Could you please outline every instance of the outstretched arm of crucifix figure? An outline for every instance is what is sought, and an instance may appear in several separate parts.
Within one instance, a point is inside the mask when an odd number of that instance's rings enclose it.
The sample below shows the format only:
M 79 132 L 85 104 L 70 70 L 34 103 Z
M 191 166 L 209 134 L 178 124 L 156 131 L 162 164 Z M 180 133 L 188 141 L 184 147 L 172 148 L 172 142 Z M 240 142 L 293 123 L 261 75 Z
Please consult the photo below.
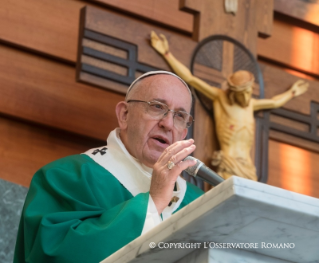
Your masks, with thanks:
M 306 92 L 308 88 L 309 84 L 309 83 L 303 80 L 297 80 L 292 86 L 289 90 L 270 99 L 266 99 L 254 100 L 254 111 L 256 111 L 266 109 L 270 109 L 277 108 L 282 106 L 286 103 L 293 98 L 302 94 Z
M 219 95 L 221 91 L 220 89 L 211 86 L 205 82 L 198 78 L 192 75 L 188 68 L 179 61 L 171 54 L 169 50 L 169 46 L 168 42 L 166 38 L 163 34 L 160 34 L 160 38 L 153 30 L 151 33 L 151 44 L 154 49 L 164 57 L 164 58 L 176 74 L 184 80 L 188 84 L 212 100 L 216 99 Z

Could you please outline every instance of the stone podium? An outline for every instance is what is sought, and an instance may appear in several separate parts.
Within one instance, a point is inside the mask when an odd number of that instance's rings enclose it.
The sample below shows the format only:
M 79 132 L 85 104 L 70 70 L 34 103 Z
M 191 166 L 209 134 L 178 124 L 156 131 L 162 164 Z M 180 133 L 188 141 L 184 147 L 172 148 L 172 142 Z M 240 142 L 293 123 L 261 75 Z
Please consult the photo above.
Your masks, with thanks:
M 293 262 L 312 263 L 319 262 L 319 200 L 314 198 L 238 177 L 231 177 L 199 198 L 147 233 L 141 236 L 104 260 L 102 263 L 110 263 L 137 262 L 141 263 L 168 262 L 206 263 L 211 262 L 227 263 L 238 262 L 252 263 L 261 262 Z

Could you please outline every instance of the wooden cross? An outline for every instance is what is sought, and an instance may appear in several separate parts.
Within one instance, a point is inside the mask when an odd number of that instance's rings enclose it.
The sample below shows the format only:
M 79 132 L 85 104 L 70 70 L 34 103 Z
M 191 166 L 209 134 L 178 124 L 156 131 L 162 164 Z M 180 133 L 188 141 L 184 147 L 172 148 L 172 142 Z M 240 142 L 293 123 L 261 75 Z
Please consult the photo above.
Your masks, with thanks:
M 186 11 L 194 14 L 194 20 L 193 39 L 197 41 L 201 41 L 207 37 L 214 35 L 226 35 L 237 40 L 241 43 L 254 55 L 256 55 L 256 50 L 257 36 L 268 37 L 272 29 L 273 11 L 273 0 L 237 0 L 238 9 L 235 15 L 232 13 L 227 13 L 225 9 L 226 0 L 211 1 L 203 0 L 183 0 L 181 3 L 181 8 Z M 205 68 L 204 66 L 197 64 L 194 65 L 194 74 L 199 77 L 209 82 L 219 84 L 220 88 L 227 89 L 227 77 L 233 73 L 234 55 L 234 44 L 224 40 L 222 50 L 222 61 L 221 70 L 216 70 L 212 68 Z
M 273 15 L 273 0 L 238 0 L 238 10 L 236 14 L 228 13 L 225 12 L 225 0 L 181 0 L 181 9 L 194 14 L 194 20 L 193 39 L 199 42 L 205 38 L 212 35 L 227 35 L 239 41 L 245 46 L 254 54 L 256 54 L 256 48 L 257 36 L 265 37 L 269 36 L 272 29 Z

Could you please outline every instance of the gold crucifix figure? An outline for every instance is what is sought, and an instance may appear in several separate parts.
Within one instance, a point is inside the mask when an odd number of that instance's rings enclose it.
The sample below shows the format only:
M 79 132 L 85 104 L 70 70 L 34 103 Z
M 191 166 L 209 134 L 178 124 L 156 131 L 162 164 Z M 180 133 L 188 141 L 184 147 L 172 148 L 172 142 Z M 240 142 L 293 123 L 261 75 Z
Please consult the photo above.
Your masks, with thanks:
M 294 97 L 301 95 L 308 89 L 309 83 L 302 80 L 296 81 L 289 90 L 270 99 L 256 99 L 252 98 L 254 82 L 254 78 L 253 74 L 247 71 L 241 70 L 234 73 L 228 77 L 228 89 L 224 90 L 211 86 L 197 77 L 193 76 L 189 69 L 180 62 L 170 53 L 168 41 L 164 35 L 158 36 L 153 30 L 151 33 L 151 45 L 157 52 L 161 54 L 176 74 L 181 77 L 184 81 L 207 97 L 212 100 L 217 136 L 220 146 L 220 150 L 214 153 L 212 159 L 212 164 L 217 167 L 217 173 L 226 179 L 233 175 L 235 175 L 253 180 L 257 180 L 256 170 L 251 158 L 250 153 L 253 145 L 254 135 L 254 111 L 277 108 L 282 106 Z

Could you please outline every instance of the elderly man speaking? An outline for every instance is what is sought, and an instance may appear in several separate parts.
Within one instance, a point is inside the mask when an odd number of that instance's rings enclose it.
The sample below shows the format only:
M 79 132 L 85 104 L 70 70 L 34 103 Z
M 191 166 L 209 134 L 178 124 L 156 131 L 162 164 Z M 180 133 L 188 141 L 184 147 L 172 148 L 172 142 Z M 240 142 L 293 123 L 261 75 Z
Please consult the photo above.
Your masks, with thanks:
M 23 210 L 17 239 L 14 262 L 57 262 L 61 263 L 78 262 L 99 262 L 136 238 L 154 227 L 180 209 L 200 196 L 203 192 L 180 177 L 181 172 L 189 166 L 196 165 L 194 160 L 182 160 L 195 150 L 194 140 L 183 140 L 186 136 L 188 127 L 192 124 L 193 118 L 189 113 L 191 108 L 191 93 L 184 81 L 172 73 L 163 71 L 147 72 L 134 81 L 127 91 L 126 99 L 117 104 L 116 111 L 119 127 L 109 134 L 106 146 L 89 150 L 83 154 L 71 156 L 53 162 L 40 169 L 33 177 Z

